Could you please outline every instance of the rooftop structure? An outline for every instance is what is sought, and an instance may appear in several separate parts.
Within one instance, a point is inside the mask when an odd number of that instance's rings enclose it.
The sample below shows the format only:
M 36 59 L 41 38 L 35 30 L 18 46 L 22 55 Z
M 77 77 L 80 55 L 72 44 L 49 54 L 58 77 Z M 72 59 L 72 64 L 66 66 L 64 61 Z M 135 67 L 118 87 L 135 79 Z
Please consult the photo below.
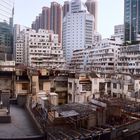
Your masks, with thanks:
M 82 138 L 85 139 L 92 139 L 90 138 L 96 139 L 100 138 L 103 139 L 112 140 L 118 138 L 136 137 L 135 136 L 135 135 L 139 135 L 138 132 L 134 134 L 135 131 L 140 128 L 139 127 L 140 122 L 139 117 L 137 114 L 136 117 L 133 113 L 129 113 L 125 108 L 125 104 L 127 107 L 127 105 L 132 102 L 126 102 L 126 101 L 115 98 L 105 98 L 105 97 L 98 100 L 93 99 L 92 101 L 87 104 L 68 104 L 60 106 L 53 107 L 48 113 L 48 118 L 50 122 L 47 126 L 46 124 L 47 136 L 51 139 L 76 139 L 78 140 Z M 105 125 L 104 123 L 105 120 Z

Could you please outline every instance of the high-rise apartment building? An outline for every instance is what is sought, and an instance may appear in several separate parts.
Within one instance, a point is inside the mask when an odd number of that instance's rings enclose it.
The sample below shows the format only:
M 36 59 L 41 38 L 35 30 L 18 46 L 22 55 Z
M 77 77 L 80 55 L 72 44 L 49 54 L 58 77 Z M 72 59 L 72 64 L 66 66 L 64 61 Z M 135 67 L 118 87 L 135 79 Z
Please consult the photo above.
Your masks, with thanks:
M 0 60 L 10 60 L 12 59 L 13 47 L 13 19 L 14 11 L 13 4 L 13 0 L 1 0 L 0 3 Z
M 42 29 L 44 29 L 49 30 L 50 28 L 50 8 L 48 7 L 43 7 L 42 10 Z
M 51 3 L 50 14 L 50 31 L 51 29 L 54 33 L 59 35 L 58 38 L 59 38 L 59 42 L 63 41 L 62 40 L 62 7 L 59 3 L 55 2 L 53 2 Z
M 122 46 L 122 40 L 118 39 L 113 40 L 111 39 L 104 39 L 99 42 L 94 47 L 90 48 L 86 48 L 73 51 L 73 55 L 71 61 L 69 65 L 69 69 L 72 71 L 79 72 L 87 71 L 91 72 L 92 71 L 104 73 L 113 73 L 118 70 L 118 65 L 120 53 L 120 49 Z
M 31 26 L 32 26 L 32 29 L 35 29 L 37 31 L 40 29 L 52 30 L 54 33 L 59 35 L 59 41 L 61 44 L 62 36 L 62 17 L 63 13 L 62 11 L 62 7 L 59 3 L 55 2 L 52 2 L 51 5 L 50 9 L 49 7 L 44 7 L 43 6 L 42 11 L 39 15 L 38 17 L 37 15 L 35 22 L 34 20 Z
M 120 72 L 125 73 L 134 74 L 138 74 L 139 76 L 140 72 L 140 63 L 139 59 L 140 61 L 139 55 L 140 57 L 140 44 L 132 44 L 134 45 L 130 45 L 121 47 L 120 52 L 120 56 L 118 62 L 118 68 Z
M 87 7 L 88 12 L 90 12 L 94 17 L 95 22 L 94 26 L 94 30 L 97 31 L 97 9 L 98 11 L 97 7 L 98 9 L 98 4 L 97 0 L 87 0 L 85 4 Z
M 118 62 L 120 49 L 122 45 L 122 40 L 118 39 L 113 40 L 111 39 L 104 39 L 99 43 L 95 46 L 96 47 L 90 49 L 89 54 L 87 66 L 87 70 L 89 71 L 93 71 L 101 73 L 113 73 L 117 70 L 117 66 Z
M 87 12 L 85 5 L 79 0 L 72 0 L 70 4 L 70 12 L 64 17 L 63 22 L 63 46 L 64 54 L 67 64 L 70 63 L 72 56 L 74 50 L 80 49 L 87 48 L 92 46 L 93 28 L 94 21 L 93 20 L 93 15 Z
M 43 7 L 42 9 L 42 13 L 39 14 L 39 16 L 36 16 L 36 20 L 34 21 L 33 22 L 31 26 L 33 27 L 31 28 L 37 31 L 39 29 L 43 29 L 50 30 L 50 8 L 48 7 Z
M 58 35 L 53 33 L 53 31 L 46 30 L 42 29 L 39 29 L 36 33 L 36 31 L 31 29 L 27 29 L 20 32 L 20 36 L 17 38 L 16 45 L 16 64 L 23 64 L 27 65 L 31 67 L 37 67 L 54 68 L 64 68 L 65 64 L 65 61 L 63 55 L 63 51 L 61 47 L 60 47 L 61 45 L 58 40 Z
M 69 1 L 65 1 L 63 7 L 63 17 L 67 16 L 66 15 L 69 11 L 70 2 Z
M 124 0 L 124 22 L 125 30 L 124 28 L 125 34 L 125 42 L 128 41 L 137 41 L 137 38 L 140 33 L 140 0 Z

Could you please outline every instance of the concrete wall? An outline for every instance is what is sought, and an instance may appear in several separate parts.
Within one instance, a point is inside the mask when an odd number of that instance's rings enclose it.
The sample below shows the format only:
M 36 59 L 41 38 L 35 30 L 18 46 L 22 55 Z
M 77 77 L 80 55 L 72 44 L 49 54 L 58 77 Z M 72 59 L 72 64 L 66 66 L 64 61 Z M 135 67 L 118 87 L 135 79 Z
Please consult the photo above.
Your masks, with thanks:
M 45 93 L 50 92 L 51 86 L 51 82 L 44 82 L 43 85 L 43 91 L 45 91 L 47 92 Z
M 12 80 L 9 78 L 10 79 L 6 78 L 0 78 L 0 89 L 3 90 L 12 90 Z
M 25 106 L 27 101 L 27 95 L 21 95 L 21 94 L 17 96 L 17 102 L 19 106 Z
M 51 104 L 56 106 L 57 104 L 58 106 L 58 95 L 49 95 L 49 97 L 48 97 Z
M 9 101 L 10 97 L 10 93 L 2 93 L 1 97 L 3 104 L 3 106 L 9 108 L 10 104 L 9 105 L 10 102 Z
M 16 83 L 15 92 L 18 93 L 22 90 L 22 83 Z
M 97 110 L 96 114 L 97 112 L 97 121 L 96 125 L 100 126 L 101 125 L 105 125 L 106 123 L 106 110 L 104 109 L 99 109 L 101 110 Z
M 68 99 L 68 103 L 75 102 L 79 103 L 83 103 L 87 102 L 90 98 L 92 98 L 93 93 L 92 92 L 93 85 L 91 85 L 92 89 L 91 87 L 91 91 L 83 91 L 82 87 L 83 85 L 79 83 L 79 79 L 72 78 L 68 78 L 68 94 L 71 94 L 72 98 L 72 101 L 69 100 L 69 96 Z M 69 83 L 72 83 L 72 88 L 69 87 Z
M 134 83 L 134 87 L 135 91 L 139 91 L 140 89 L 140 80 L 135 80 Z
M 73 78 L 68 78 L 68 94 L 71 94 L 72 98 L 73 99 L 70 101 L 68 96 L 68 102 L 69 103 L 73 102 L 75 98 L 74 99 L 75 93 L 75 87 L 74 82 L 75 84 L 75 79 Z M 69 83 L 72 83 L 72 88 L 69 87 Z
M 11 123 L 11 116 L 7 115 L 3 116 L 0 116 L 0 123 Z
M 107 111 L 107 116 L 116 116 L 120 117 L 122 113 L 121 107 L 119 106 L 108 106 Z
M 38 93 L 39 91 L 39 81 L 38 76 L 32 76 L 32 92 L 34 92 L 34 94 Z
M 111 84 L 111 91 L 112 97 L 114 92 L 118 98 L 119 96 L 120 98 L 120 95 L 124 96 L 125 94 L 127 97 L 128 89 L 128 85 L 126 85 L 115 82 L 115 83 L 117 86 L 117 88 L 113 88 L 113 81 Z M 121 84 L 121 88 L 120 87 Z
M 16 83 L 15 86 L 15 92 L 16 96 L 19 94 L 28 94 L 29 92 L 29 90 L 25 90 L 22 89 L 22 83 Z M 28 85 L 28 89 L 29 89 L 29 83 L 27 83 Z
M 88 121 L 87 127 L 88 129 L 92 127 L 95 127 L 97 123 L 97 119 L 96 114 L 93 114 L 89 115 L 89 117 L 87 121 Z
M 102 78 L 90 78 L 92 82 L 92 93 L 94 94 L 99 92 L 99 83 L 104 83 L 106 81 Z

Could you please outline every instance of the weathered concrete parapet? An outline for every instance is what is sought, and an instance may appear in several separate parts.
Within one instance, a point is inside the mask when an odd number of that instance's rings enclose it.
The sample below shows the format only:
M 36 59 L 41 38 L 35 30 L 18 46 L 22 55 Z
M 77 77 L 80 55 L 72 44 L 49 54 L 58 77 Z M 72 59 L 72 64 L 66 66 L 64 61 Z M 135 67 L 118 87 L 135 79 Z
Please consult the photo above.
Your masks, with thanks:
M 25 106 L 27 111 L 31 117 L 32 119 L 35 123 L 35 124 L 37 127 L 39 131 L 42 135 L 44 134 L 42 129 L 39 123 L 35 117 L 31 109 L 31 103 L 32 105 L 31 100 L 32 97 L 31 96 L 27 96 L 27 99 L 26 106 Z
M 27 101 L 27 95 L 25 94 L 19 94 L 17 97 L 17 102 L 19 106 L 25 106 Z
M 10 109 L 10 101 L 9 103 L 10 96 L 10 92 L 8 91 L 4 91 L 0 90 L 0 123 L 10 123 L 11 122 Z

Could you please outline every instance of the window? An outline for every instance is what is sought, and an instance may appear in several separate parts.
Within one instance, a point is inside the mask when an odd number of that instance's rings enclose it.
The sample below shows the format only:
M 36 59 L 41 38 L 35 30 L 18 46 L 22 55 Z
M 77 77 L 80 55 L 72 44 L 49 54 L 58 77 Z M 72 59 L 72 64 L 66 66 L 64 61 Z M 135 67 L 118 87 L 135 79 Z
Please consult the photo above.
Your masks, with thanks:
M 122 86 L 120 83 L 120 88 L 121 90 Z
M 69 101 L 72 101 L 72 96 L 73 95 L 69 94 Z
M 28 83 L 22 83 L 22 90 L 28 90 Z
M 83 84 L 82 87 L 82 91 L 91 91 L 91 84 Z
M 117 89 L 117 84 L 115 83 L 113 83 L 113 88 L 116 89 Z
M 72 83 L 70 82 L 68 83 L 69 89 L 72 89 Z
M 111 84 L 112 83 L 107 83 L 107 88 L 110 88 Z

